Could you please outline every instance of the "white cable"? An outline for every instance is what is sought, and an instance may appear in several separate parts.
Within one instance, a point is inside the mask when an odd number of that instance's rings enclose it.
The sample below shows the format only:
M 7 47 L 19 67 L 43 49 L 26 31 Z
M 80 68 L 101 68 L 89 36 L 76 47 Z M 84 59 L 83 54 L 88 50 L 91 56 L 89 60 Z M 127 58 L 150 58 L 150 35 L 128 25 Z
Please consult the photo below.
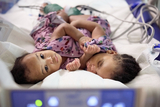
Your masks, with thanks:
M 123 23 L 124 21 L 125 20 L 129 17 L 130 14 L 132 14 L 133 10 L 134 11 L 142 5 L 139 5 L 135 7 L 131 12 L 131 13 L 128 14 L 125 18 L 124 20 L 122 20 L 108 13 L 104 12 L 103 13 L 107 14 L 121 21 L 122 21 L 120 25 L 114 30 L 114 33 L 113 31 L 110 37 L 113 39 L 119 38 L 121 35 L 117 36 L 114 38 L 112 38 L 115 33 Z M 131 28 L 132 26 L 127 29 L 127 30 Z
M 112 32 L 111 37 L 112 40 L 116 39 L 120 37 L 124 34 L 128 32 L 127 36 L 129 41 L 132 43 L 134 42 L 135 43 L 140 43 L 144 42 L 145 39 L 147 41 L 144 43 L 149 43 L 152 39 L 155 33 L 155 31 L 153 27 L 150 25 L 156 22 L 159 18 L 160 14 L 159 15 L 158 10 L 155 6 L 142 3 L 138 5 L 124 18 L 126 19 L 120 19 L 116 17 L 111 14 L 101 11 L 100 11 L 88 6 L 83 6 L 83 7 L 88 9 L 91 10 L 104 14 L 109 15 L 121 21 L 122 21 L 116 29 Z M 113 38 L 113 36 L 115 33 L 124 22 L 131 23 L 133 24 L 126 30 L 119 35 Z M 136 41 L 137 40 L 133 40 L 129 34 L 130 34 L 134 31 L 140 28 L 143 29 L 142 32 L 141 39 Z M 142 6 L 139 14 L 138 17 L 137 17 L 135 22 L 130 21 L 126 21 L 126 20 L 132 13 L 133 12 L 139 8 L 141 6 Z M 144 11 L 145 12 L 147 11 L 152 12 L 156 15 L 155 16 L 150 22 L 146 23 L 145 22 L 143 15 Z M 132 27 L 136 24 L 139 24 L 140 26 L 140 27 L 135 28 L 131 30 L 129 29 L 134 28 Z M 150 35 L 148 34 L 148 30 L 146 29 L 150 28 L 151 29 L 151 33 Z M 150 9 L 147 8 L 152 8 L 156 10 L 154 11 Z M 142 22 L 137 21 L 141 18 Z
M 149 26 L 150 27 L 152 31 L 152 35 L 154 35 L 154 30 L 152 26 L 146 23 L 145 24 L 143 23 L 138 22 L 133 22 L 127 21 L 117 18 L 115 18 L 124 22 L 135 24 L 139 24 L 145 26 Z M 110 38 L 113 40 L 116 39 L 120 37 L 125 33 L 127 32 L 129 34 L 135 30 L 139 28 L 141 27 L 139 27 L 134 29 L 130 31 L 129 32 L 127 31 L 134 26 L 132 26 L 132 24 L 129 28 L 129 29 L 127 29 L 127 30 L 123 32 L 119 35 L 114 38 Z M 130 42 L 132 42 L 132 40 L 130 40 L 129 35 L 128 35 L 127 36 Z M 138 42 L 142 41 L 140 40 L 138 41 L 136 42 Z M 137 21 L 139 19 L 135 20 Z
M 142 7 L 140 11 L 140 13 L 136 20 L 136 22 L 127 21 L 124 20 L 127 19 L 132 12 L 136 10 L 138 7 L 142 5 L 141 3 L 140 5 L 139 5 L 133 9 L 129 15 L 127 15 L 127 17 L 123 20 L 116 17 L 111 14 L 105 13 L 107 12 L 101 12 L 103 13 L 111 16 L 121 21 L 122 21 L 121 23 L 111 35 L 111 39 L 113 40 L 118 38 L 120 37 L 130 29 L 136 24 L 140 24 L 141 26 L 142 27 L 138 27 L 134 29 L 132 29 L 132 30 L 128 32 L 127 36 L 129 41 L 132 42 L 138 42 L 142 43 L 142 40 L 143 42 L 145 38 L 150 36 L 149 40 L 146 41 L 146 43 L 149 43 L 152 39 L 155 33 L 154 29 L 150 24 L 151 24 L 157 21 L 159 17 L 158 9 L 155 7 L 151 5 L 147 5 L 147 4 L 143 6 Z M 151 11 L 155 13 L 156 15 L 157 13 L 156 17 L 153 18 L 149 23 L 149 24 L 147 23 L 145 23 L 143 16 L 143 12 L 146 12 L 142 10 L 145 8 L 148 7 L 146 8 L 151 7 L 155 9 L 156 9 L 156 11 L 150 10 L 148 11 Z M 132 40 L 132 38 L 128 35 L 131 33 L 136 30 L 140 28 L 144 28 L 143 27 L 145 28 L 145 36 L 144 38 L 142 34 L 142 39 L 137 41 Z M 124 22 L 130 23 L 134 24 L 132 25 L 127 29 L 127 30 L 123 32 L 119 35 L 113 38 L 112 37 L 119 28 L 123 23 Z M 151 31 L 151 35 L 147 35 L 147 28 L 150 28 L 152 32 Z M 142 21 L 143 22 L 137 22 L 139 19 L 140 17 Z
M 149 10 L 144 8 L 149 8 L 150 7 L 154 8 L 152 5 L 144 5 L 141 9 L 140 11 L 141 18 L 143 23 L 145 23 L 144 17 L 143 17 L 143 12 L 145 12 L 145 11 L 150 11 L 150 12 L 152 11 L 152 12 L 154 12 L 153 10 Z M 150 22 L 148 22 L 149 25 L 153 24 L 154 22 L 156 22 L 157 19 L 156 19 L 156 17 L 152 19 Z M 151 37 L 149 38 L 149 40 L 147 41 L 148 44 L 151 40 L 153 38 L 154 35 L 153 34 L 152 35 L 150 35 Z M 147 36 L 147 29 L 149 28 L 147 26 L 142 26 L 145 27 L 145 31 L 146 31 L 146 37 L 149 37 L 149 36 Z M 143 9 L 144 9 L 144 10 Z M 158 10 L 157 10 L 158 11 Z M 158 14 L 158 13 L 157 13 Z M 157 16 L 158 16 L 158 15 Z M 153 27 L 152 28 L 153 28 Z

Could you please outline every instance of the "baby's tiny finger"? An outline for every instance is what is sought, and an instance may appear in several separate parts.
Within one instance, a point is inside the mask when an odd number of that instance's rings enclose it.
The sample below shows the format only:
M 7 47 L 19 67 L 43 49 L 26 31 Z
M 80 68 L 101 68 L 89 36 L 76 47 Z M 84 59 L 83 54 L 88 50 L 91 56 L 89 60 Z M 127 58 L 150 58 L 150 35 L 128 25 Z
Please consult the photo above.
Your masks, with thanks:
M 79 65 L 81 65 L 79 60 L 76 60 L 76 63 L 75 61 L 77 69 L 81 66 Z
M 68 65 L 66 65 L 66 69 L 69 70 Z
M 67 70 L 71 71 L 70 66 L 70 64 L 67 64 L 66 67 Z
M 74 66 L 76 65 L 74 63 L 76 62 L 71 62 L 71 66 L 70 66 L 72 71 L 76 68 Z

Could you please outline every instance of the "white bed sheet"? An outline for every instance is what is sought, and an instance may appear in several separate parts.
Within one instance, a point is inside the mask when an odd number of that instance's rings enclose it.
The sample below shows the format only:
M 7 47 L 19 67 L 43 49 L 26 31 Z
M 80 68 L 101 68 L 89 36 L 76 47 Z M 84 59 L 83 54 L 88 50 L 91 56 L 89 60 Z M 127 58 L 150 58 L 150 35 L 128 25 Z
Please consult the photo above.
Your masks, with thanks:
M 117 48 L 119 53 L 126 53 L 131 55 L 137 59 L 141 66 L 142 70 L 138 76 L 134 80 L 127 84 L 123 84 L 114 80 L 104 79 L 96 75 L 89 72 L 85 71 L 68 72 L 67 70 L 60 70 L 44 79 L 44 81 L 33 86 L 32 88 L 39 87 L 46 88 L 99 88 L 103 87 L 109 88 L 113 88 L 118 87 L 116 88 L 136 87 L 153 87 L 160 88 L 160 79 L 157 73 L 153 67 L 148 63 L 147 55 L 143 55 L 143 51 L 151 46 L 152 43 L 159 43 L 154 38 L 150 44 L 137 44 L 139 43 L 133 44 L 129 43 L 127 39 L 126 34 L 119 38 L 113 41 Z M 0 47 L 4 49 L 0 51 L 0 67 L 1 65 L 0 71 L 2 75 L 0 75 L 0 82 L 2 86 L 9 87 L 21 87 L 14 82 L 12 77 L 9 72 L 13 65 L 14 61 L 16 57 L 27 52 L 31 52 L 34 48 L 34 44 L 32 38 L 28 35 L 31 30 L 36 23 L 37 16 L 38 12 L 37 10 L 29 9 L 22 9 L 18 8 L 18 5 L 38 5 L 42 4 L 45 0 L 20 0 L 17 5 L 16 5 L 10 10 L 6 14 L 0 15 L 1 17 L 17 26 L 17 27 L 11 27 L 12 31 L 8 36 L 5 42 L 0 41 Z M 127 3 L 123 0 L 113 0 L 115 1 L 107 0 L 100 0 L 102 1 L 94 0 L 82 0 L 78 1 L 72 0 L 48 0 L 48 2 L 60 4 L 63 7 L 69 4 L 69 6 L 75 6 L 81 4 L 88 5 L 95 8 L 99 10 L 105 11 L 114 15 L 122 19 L 126 18 L 126 15 L 130 13 Z M 112 30 L 113 32 L 120 23 L 121 22 L 108 15 L 100 15 L 105 18 L 109 21 Z M 125 30 L 130 24 L 124 23 L 115 34 L 116 35 Z M 138 30 L 131 34 L 134 35 L 140 35 L 142 31 Z M 127 20 L 135 20 L 132 14 Z M 7 80 L 6 82 L 6 78 L 10 78 Z M 17 28 L 18 26 L 20 30 Z

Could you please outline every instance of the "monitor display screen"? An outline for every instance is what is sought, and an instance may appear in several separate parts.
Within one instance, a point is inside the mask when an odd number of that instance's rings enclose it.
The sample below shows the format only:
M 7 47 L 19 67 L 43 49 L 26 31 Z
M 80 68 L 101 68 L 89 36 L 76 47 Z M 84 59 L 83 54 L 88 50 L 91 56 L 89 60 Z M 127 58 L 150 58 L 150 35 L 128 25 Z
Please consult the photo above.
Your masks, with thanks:
M 11 97 L 11 101 L 12 107 L 135 107 L 136 99 L 136 90 L 132 89 L 57 89 L 53 90 L 12 90 L 10 93 Z

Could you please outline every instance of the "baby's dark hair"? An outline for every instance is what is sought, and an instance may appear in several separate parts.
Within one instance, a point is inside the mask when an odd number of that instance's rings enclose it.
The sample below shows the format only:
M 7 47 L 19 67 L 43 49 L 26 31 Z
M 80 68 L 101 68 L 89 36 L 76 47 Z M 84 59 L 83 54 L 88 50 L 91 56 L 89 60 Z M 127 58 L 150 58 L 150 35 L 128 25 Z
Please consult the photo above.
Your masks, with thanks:
M 13 67 L 11 71 L 11 72 L 16 83 L 21 84 L 33 84 L 38 82 L 39 81 L 34 81 L 34 82 L 29 80 L 28 75 L 27 75 L 29 72 L 29 70 L 28 70 L 26 65 L 23 63 L 22 62 L 23 58 L 27 55 L 29 54 L 25 54 L 21 56 L 16 59 Z
M 136 61 L 135 58 L 129 55 L 125 54 L 120 54 L 122 55 L 118 54 L 115 54 L 113 58 L 114 60 L 115 62 L 116 60 L 117 67 L 115 69 L 113 74 L 112 75 L 112 79 L 119 81 L 123 83 L 127 83 L 134 79 L 138 74 L 141 69 L 139 65 Z

